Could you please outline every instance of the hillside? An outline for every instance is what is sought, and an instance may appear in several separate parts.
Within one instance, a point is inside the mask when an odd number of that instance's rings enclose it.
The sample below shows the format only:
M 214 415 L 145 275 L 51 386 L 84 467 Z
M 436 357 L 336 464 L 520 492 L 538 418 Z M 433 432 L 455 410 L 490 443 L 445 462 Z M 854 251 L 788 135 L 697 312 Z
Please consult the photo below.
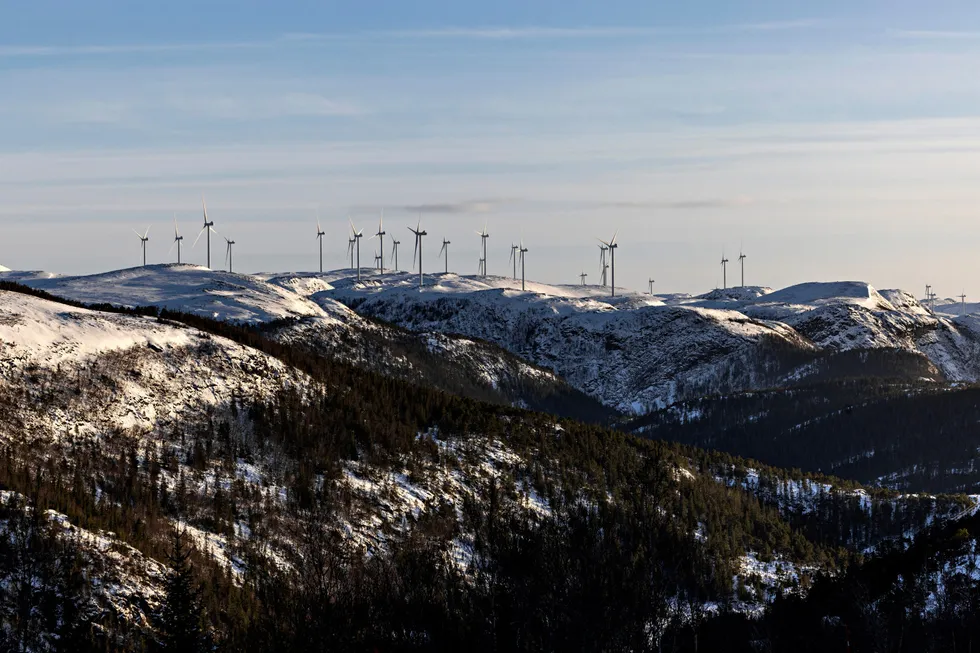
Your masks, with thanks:
M 302 294 L 331 288 L 327 276 L 307 274 L 249 276 L 218 271 L 191 265 L 155 265 L 87 276 L 69 277 L 42 272 L 13 272 L 0 275 L 0 280 L 9 280 L 77 302 L 124 307 L 151 306 L 230 322 L 251 325 L 277 340 L 413 382 L 424 383 L 477 399 L 521 406 L 592 421 L 609 421 L 615 413 L 550 372 L 521 360 L 492 343 L 434 333 L 416 334 L 363 318 L 339 302 L 324 299 L 315 304 Z
M 828 371 L 838 353 L 856 351 L 896 352 L 894 364 L 882 363 L 890 378 L 974 381 L 980 378 L 980 338 L 971 317 L 951 319 L 928 312 L 908 292 L 877 290 L 861 282 L 807 283 L 775 291 L 759 287 L 713 291 L 702 296 L 666 295 L 659 297 L 627 293 L 612 300 L 597 287 L 529 285 L 526 293 L 512 279 L 430 275 L 428 284 L 420 291 L 401 275 L 371 276 L 358 284 L 339 274 L 330 280 L 332 288 L 311 295 L 318 304 L 337 299 L 361 314 L 376 317 L 413 330 L 455 333 L 488 339 L 530 361 L 551 368 L 580 390 L 619 410 L 639 414 L 698 396 L 792 385 Z M 867 369 L 860 374 L 880 375 L 879 369 Z
M 377 374 L 263 337 L 253 328 L 175 312 L 153 316 L 85 309 L 18 292 L 0 291 L 4 366 L 0 407 L 0 484 L 27 500 L 28 508 L 8 507 L 5 515 L 19 525 L 16 510 L 53 510 L 86 534 L 73 574 L 48 579 L 58 597 L 78 573 L 94 577 L 108 545 L 131 572 L 124 587 L 147 587 L 145 599 L 113 603 L 101 593 L 59 626 L 78 646 L 105 648 L 107 632 L 134 651 L 152 633 L 161 600 L 158 574 L 175 527 L 185 532 L 197 548 L 195 570 L 210 631 L 223 648 L 236 651 L 247 640 L 253 650 L 295 650 L 308 645 L 397 648 L 443 648 L 496 640 L 504 649 L 557 650 L 689 635 L 693 616 L 731 611 L 759 612 L 780 593 L 804 591 L 814 575 L 860 558 L 860 552 L 973 506 L 967 499 L 872 492 L 833 479 L 809 478 L 731 457 L 639 438 L 538 413 L 492 406 Z M 4 615 L 5 624 L 37 650 L 50 650 L 50 637 Z M 57 566 L 62 545 L 38 548 L 39 564 Z M 601 628 L 585 627 L 597 608 L 611 611 Z M 24 526 L 16 527 L 9 544 L 15 548 Z

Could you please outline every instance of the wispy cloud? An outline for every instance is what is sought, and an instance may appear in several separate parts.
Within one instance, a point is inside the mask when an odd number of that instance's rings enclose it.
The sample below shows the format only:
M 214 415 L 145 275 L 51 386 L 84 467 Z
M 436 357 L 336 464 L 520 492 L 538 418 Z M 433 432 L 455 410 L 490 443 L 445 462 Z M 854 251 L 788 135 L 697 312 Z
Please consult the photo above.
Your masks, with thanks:
M 457 202 L 443 203 L 431 203 L 410 205 L 406 205 L 402 207 L 406 211 L 414 213 L 433 214 L 462 214 L 485 213 L 493 210 L 503 204 L 510 200 L 496 199 L 483 199 Z
M 770 32 L 813 28 L 824 24 L 820 19 L 809 19 L 693 27 L 649 26 L 590 26 L 568 27 L 521 26 L 446 27 L 430 29 L 398 30 L 371 30 L 343 33 L 287 33 L 264 39 L 230 42 L 189 42 L 181 43 L 60 45 L 46 44 L 24 45 L 0 45 L 0 58 L 62 57 L 88 55 L 123 55 L 254 49 L 323 41 L 352 41 L 383 38 L 416 39 L 544 40 L 551 39 L 605 39 L 642 36 L 669 35 L 685 35 L 740 32 Z
M 980 39 L 980 31 L 932 30 L 888 29 L 887 34 L 895 38 L 918 40 L 973 40 Z

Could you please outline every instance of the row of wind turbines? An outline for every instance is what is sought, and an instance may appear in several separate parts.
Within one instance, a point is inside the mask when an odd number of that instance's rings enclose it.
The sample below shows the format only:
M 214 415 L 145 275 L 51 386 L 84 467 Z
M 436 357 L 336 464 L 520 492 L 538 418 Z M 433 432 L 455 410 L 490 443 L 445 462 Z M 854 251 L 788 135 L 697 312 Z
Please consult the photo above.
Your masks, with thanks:
M 615 253 L 619 246 L 617 242 L 618 230 L 608 241 L 597 238 L 599 242 L 600 279 L 602 287 L 609 287 L 611 296 L 615 297 Z M 424 284 L 423 253 L 423 240 L 429 233 L 422 228 L 421 213 L 415 228 L 407 227 L 414 237 L 412 270 L 418 267 L 420 289 Z M 360 241 L 364 234 L 363 230 L 356 228 L 352 220 L 348 217 L 350 227 L 346 253 L 350 258 L 350 267 L 356 270 L 357 281 L 361 281 Z M 528 250 L 522 237 L 518 244 L 511 244 L 508 262 L 513 264 L 512 279 L 517 280 L 517 266 L 521 269 L 521 289 L 526 290 L 525 263 Z M 192 246 L 196 247 L 202 236 L 206 236 L 207 268 L 211 267 L 210 234 L 221 235 L 214 228 L 214 221 L 209 219 L 205 200 L 202 196 L 203 225 Z M 379 239 L 379 248 L 374 255 L 374 267 L 383 274 L 385 270 L 384 251 L 384 238 L 387 234 L 384 225 L 384 209 L 382 208 L 377 231 L 368 240 Z M 475 232 L 481 239 L 481 254 L 478 261 L 478 276 L 488 276 L 487 242 L 490 236 L 485 223 L 483 230 Z M 177 251 L 177 264 L 182 263 L 181 248 L 184 237 L 180 233 L 174 215 L 174 237 L 168 255 L 172 254 L 175 247 Z M 316 236 L 319 248 L 319 272 L 323 273 L 323 239 L 326 235 L 317 216 Z M 229 272 L 233 272 L 233 247 L 237 242 L 222 235 L 226 243 L 225 263 Z M 452 242 L 444 238 L 438 256 L 444 258 L 444 272 L 449 273 L 448 249 Z M 143 265 L 146 266 L 146 248 L 150 226 L 144 233 L 134 232 L 140 240 Z M 394 270 L 398 271 L 398 246 L 402 243 L 392 234 L 392 257 L 394 261 Z M 721 261 L 723 272 L 723 288 L 727 288 L 727 265 L 729 261 L 723 253 Z M 741 268 L 741 285 L 744 286 L 744 262 L 747 257 L 741 250 L 738 258 Z M 579 275 L 581 283 L 585 287 L 588 274 L 584 271 Z M 652 296 L 655 279 L 649 278 L 648 291 Z
M 207 249 L 207 267 L 211 268 L 210 234 L 221 235 L 213 228 L 214 222 L 208 219 L 206 204 L 202 197 L 202 202 L 204 218 L 204 224 L 193 244 L 192 248 L 196 246 L 202 235 L 206 235 Z M 177 250 L 177 263 L 181 264 L 181 245 L 184 238 L 180 233 L 177 225 L 176 216 L 174 216 L 174 239 L 167 256 L 173 253 L 174 246 Z M 233 272 L 233 246 L 237 243 L 233 240 L 223 236 L 226 242 L 226 248 L 225 263 L 228 267 L 229 272 Z M 135 230 L 134 231 L 140 241 L 142 252 L 142 265 L 146 267 L 146 245 L 149 240 L 149 225 L 143 234 Z
M 347 254 L 350 258 L 350 267 L 355 269 L 357 281 L 361 280 L 360 249 L 360 240 L 364 235 L 363 230 L 356 228 L 352 220 L 348 217 L 350 228 L 347 244 Z M 423 252 L 423 239 L 430 234 L 422 228 L 420 213 L 416 228 L 406 227 L 414 235 L 413 258 L 413 271 L 418 265 L 419 281 L 419 288 L 424 286 Z M 525 256 L 529 249 L 525 247 L 522 237 L 519 245 L 512 244 L 509 261 L 513 263 L 513 279 L 517 279 L 517 265 L 520 264 L 522 288 L 525 291 Z M 382 209 L 377 232 L 368 239 L 378 238 L 380 251 L 375 250 L 374 259 L 375 266 L 383 275 L 385 271 L 384 260 L 384 237 L 387 233 L 384 227 L 384 209 Z M 481 237 L 481 255 L 478 261 L 478 276 L 487 276 L 487 241 L 490 237 L 486 223 L 483 230 L 475 233 Z M 448 257 L 450 241 L 444 238 L 438 256 L 444 258 L 444 272 L 449 273 Z M 322 240 L 325 234 L 322 229 L 318 217 L 316 237 L 319 241 L 320 259 L 320 272 L 323 273 L 322 252 Z M 398 271 L 398 246 L 402 242 L 392 235 L 392 255 L 394 262 L 394 270 Z

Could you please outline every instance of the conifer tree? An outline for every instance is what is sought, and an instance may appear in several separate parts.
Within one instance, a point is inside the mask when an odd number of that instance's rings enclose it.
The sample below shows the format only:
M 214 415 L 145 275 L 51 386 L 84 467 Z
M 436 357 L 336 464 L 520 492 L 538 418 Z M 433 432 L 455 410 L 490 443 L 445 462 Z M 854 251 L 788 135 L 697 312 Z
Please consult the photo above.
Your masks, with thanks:
M 199 598 L 199 590 L 194 581 L 192 568 L 189 559 L 191 550 L 185 545 L 184 538 L 187 532 L 175 529 L 172 544 L 172 549 L 168 557 L 171 570 L 166 583 L 166 594 L 158 619 L 158 626 L 162 650 L 184 653 L 196 653 L 208 650 L 206 633 L 202 630 L 202 610 Z

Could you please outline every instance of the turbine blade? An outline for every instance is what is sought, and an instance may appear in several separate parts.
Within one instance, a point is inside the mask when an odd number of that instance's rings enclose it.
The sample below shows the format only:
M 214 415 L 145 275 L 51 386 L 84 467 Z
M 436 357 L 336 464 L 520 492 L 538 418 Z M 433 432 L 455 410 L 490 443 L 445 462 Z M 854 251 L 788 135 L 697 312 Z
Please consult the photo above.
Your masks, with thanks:
M 174 248 L 176 245 L 178 241 L 175 239 L 172 244 L 168 251 L 168 256 L 172 253 Z
M 607 247 L 611 246 L 610 245 L 610 243 L 598 238 L 596 238 L 598 241 Z
M 145 238 L 148 237 L 148 233 L 151 227 L 152 226 L 148 226 L 147 230 L 145 232 L 143 237 Z
M 192 246 L 192 248 L 195 247 L 200 238 L 207 230 L 207 228 L 202 228 L 202 229 L 199 233 Z
M 208 221 L 205 198 L 202 192 L 202 204 L 203 208 L 204 220 L 206 222 Z
M 615 244 L 616 238 L 618 234 L 618 230 L 617 229 L 609 244 L 610 246 L 614 244 Z
M 138 238 L 142 239 L 144 237 L 139 232 L 134 229 L 133 228 L 133 232 L 138 236 Z
M 174 222 L 175 234 L 175 238 L 179 236 L 179 231 L 177 225 L 175 213 L 174 214 Z

